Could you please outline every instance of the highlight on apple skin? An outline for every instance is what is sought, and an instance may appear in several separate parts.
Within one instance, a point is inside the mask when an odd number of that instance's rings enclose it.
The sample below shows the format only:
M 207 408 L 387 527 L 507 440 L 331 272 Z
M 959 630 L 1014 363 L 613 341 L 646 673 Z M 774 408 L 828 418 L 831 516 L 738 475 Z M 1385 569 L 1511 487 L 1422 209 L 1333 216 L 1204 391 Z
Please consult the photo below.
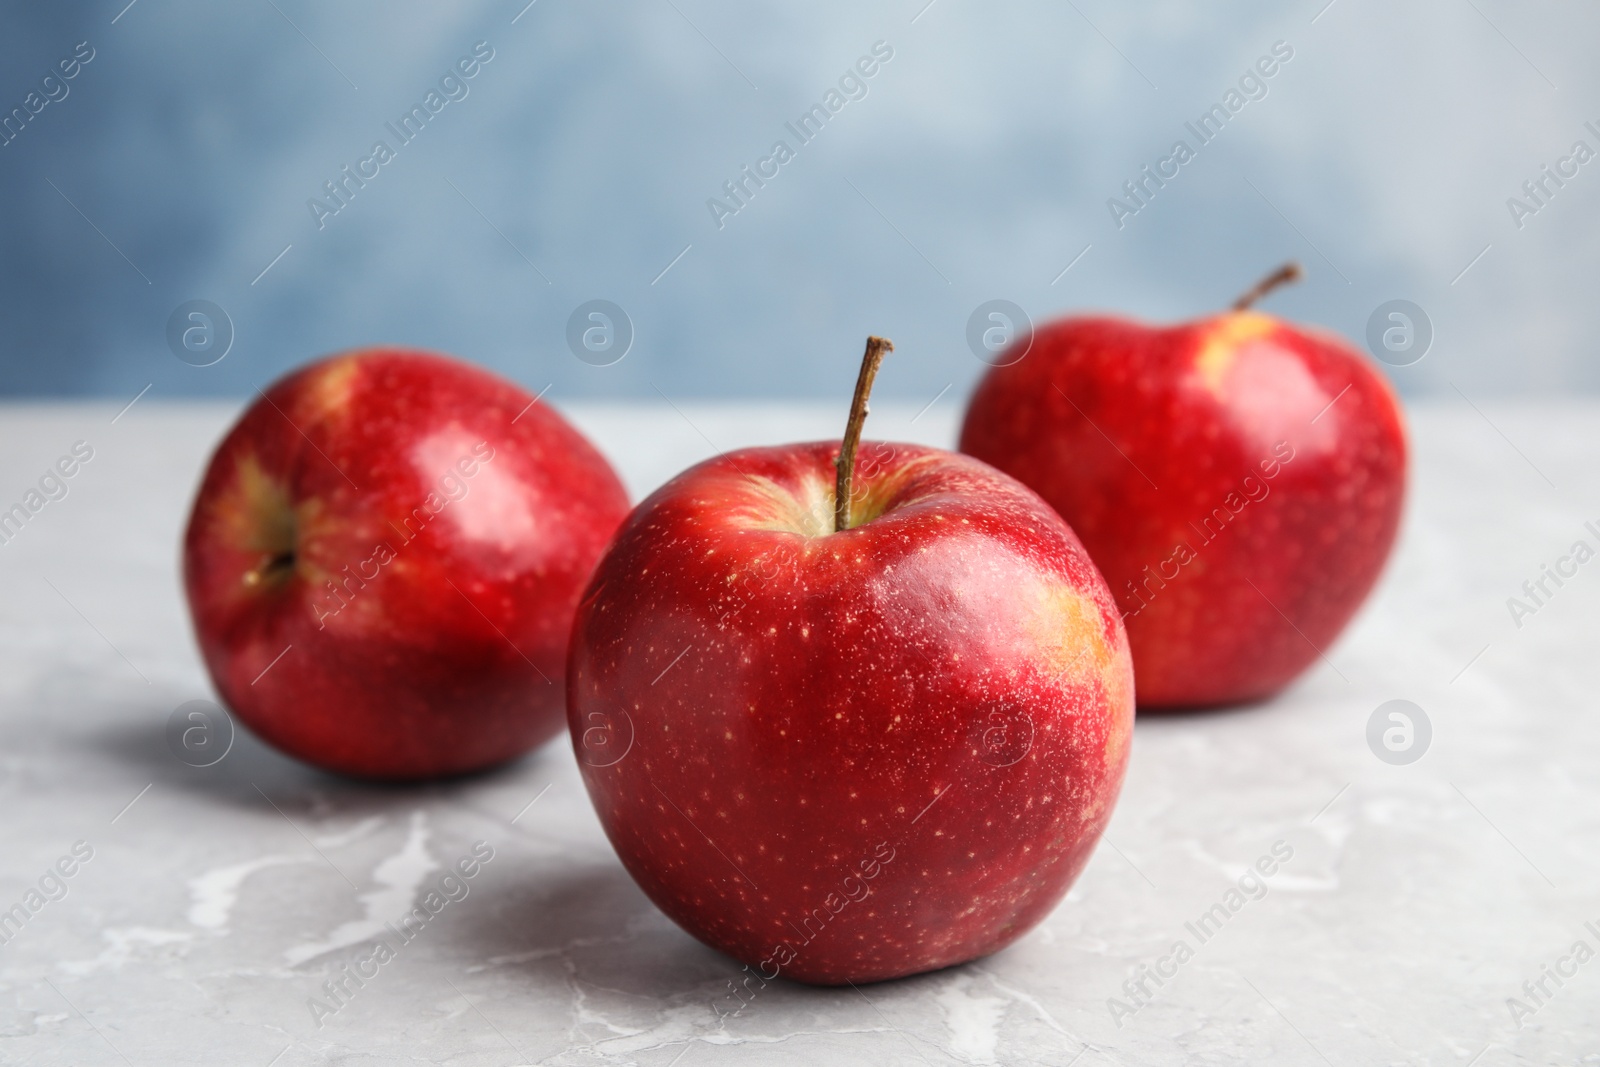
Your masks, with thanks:
M 226 705 L 262 739 L 291 755 L 330 771 L 383 779 L 418 779 L 473 771 L 512 759 L 560 732 L 564 707 L 564 666 L 573 612 L 595 562 L 628 509 L 625 490 L 603 457 L 557 413 L 513 383 L 443 355 L 398 348 L 376 348 L 342 354 L 298 369 L 268 388 L 227 433 L 205 472 L 185 534 L 182 571 L 196 635 L 213 682 Z
M 1334 335 L 1240 307 L 1179 326 L 1153 326 L 1107 315 L 1056 320 L 1013 343 L 1027 346 L 1023 358 L 989 371 L 972 397 L 961 434 L 960 449 L 1010 474 L 1040 493 L 1070 524 L 1102 571 L 1124 615 L 1135 663 L 1139 706 L 1185 708 L 1238 703 L 1270 698 L 1323 656 L 1373 588 L 1394 543 L 1406 491 L 1407 445 L 1397 396 L 1371 361 Z M 1298 272 L 1286 267 L 1241 299 L 1240 306 Z
M 818 984 L 877 981 L 952 965 L 997 951 L 1021 937 L 1051 911 L 1083 868 L 1111 815 L 1129 755 L 1134 681 L 1125 634 L 1108 589 L 1070 529 L 1032 491 L 971 458 L 915 445 L 861 443 L 842 524 L 835 521 L 837 441 L 743 450 L 706 461 L 673 479 L 634 510 L 597 569 L 576 617 L 570 662 L 569 723 L 588 793 L 622 862 L 650 899 L 690 934 L 747 965 L 746 986 L 782 977 Z

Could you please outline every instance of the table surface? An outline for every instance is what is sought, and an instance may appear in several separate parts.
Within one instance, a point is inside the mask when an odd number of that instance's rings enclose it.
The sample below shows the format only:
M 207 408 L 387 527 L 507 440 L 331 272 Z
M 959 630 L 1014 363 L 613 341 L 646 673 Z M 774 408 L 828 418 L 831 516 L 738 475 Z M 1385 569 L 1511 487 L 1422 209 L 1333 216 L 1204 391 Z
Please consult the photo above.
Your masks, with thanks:
M 120 404 L 0 405 L 0 509 L 8 507 L 78 440 L 95 455 L 0 553 L 0 911 L 21 903 L 44 882 L 51 898 L 0 949 L 0 1062 L 24 1064 L 630 1064 L 699 1067 L 721 1064 L 1432 1064 L 1600 1064 L 1600 887 L 1596 613 L 1600 566 L 1578 568 L 1533 614 L 1514 620 L 1506 601 L 1600 525 L 1599 404 L 1412 408 L 1415 474 L 1400 545 L 1376 594 L 1323 662 L 1269 705 L 1202 715 L 1141 718 L 1125 787 L 1104 843 L 1057 911 L 1011 949 L 967 966 L 852 991 L 772 983 L 746 1011 L 724 1022 L 715 1008 L 739 966 L 684 935 L 637 891 L 603 838 L 564 740 L 487 776 L 414 788 L 379 788 L 316 773 L 241 733 L 223 762 L 201 770 L 177 762 L 163 740 L 169 714 L 184 701 L 212 697 L 179 595 L 177 541 L 203 461 L 237 409 L 229 405 L 165 406 L 146 399 L 119 416 Z M 837 435 L 837 405 L 569 406 L 568 413 L 615 461 L 636 500 L 681 467 L 723 448 Z M 309 1003 L 476 840 L 496 850 L 464 899 L 450 904 L 333 1017 L 314 1018 Z M 1432 722 L 1432 744 L 1417 763 L 1390 766 L 1368 749 L 1366 722 L 1380 703 L 1411 699 Z M 1294 857 L 1204 943 L 1188 931 L 1278 840 Z M 869 435 L 949 445 L 958 413 L 949 399 L 927 412 L 878 404 Z M 1182 940 L 1193 955 L 1138 1002 L 1122 989 Z M 47 875 L 77 844 L 93 856 L 56 885 Z

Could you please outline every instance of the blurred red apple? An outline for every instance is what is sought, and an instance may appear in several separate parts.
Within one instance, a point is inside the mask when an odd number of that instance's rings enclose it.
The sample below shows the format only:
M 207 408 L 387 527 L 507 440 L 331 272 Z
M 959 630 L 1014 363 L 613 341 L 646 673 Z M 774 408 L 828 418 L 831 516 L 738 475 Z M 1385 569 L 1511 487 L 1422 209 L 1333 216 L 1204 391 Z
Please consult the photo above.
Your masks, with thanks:
M 1026 355 L 988 373 L 969 404 L 960 449 L 1011 474 L 1043 495 L 1077 532 L 1120 603 L 1132 647 L 1140 707 L 1194 707 L 1256 700 L 1278 692 L 1328 649 L 1374 585 L 1393 544 L 1403 505 L 1407 452 L 1402 416 L 1394 393 L 1372 362 L 1334 334 L 1290 324 L 1248 308 L 1256 297 L 1299 273 L 1292 264 L 1271 276 L 1226 313 L 1166 328 L 1108 316 L 1060 319 L 1015 342 Z
M 470 771 L 510 760 L 560 731 L 564 706 L 564 662 L 574 609 L 595 562 L 627 510 L 626 492 L 601 455 L 561 417 L 515 384 L 443 356 L 399 349 L 369 349 L 310 364 L 275 383 L 235 424 L 210 461 L 190 518 L 184 546 L 185 583 L 196 632 L 211 677 L 227 705 L 262 738 L 291 755 L 332 771 L 379 778 L 412 779 Z
M 1109 591 L 1071 531 L 1033 492 L 992 468 L 954 453 L 898 443 L 857 443 L 875 359 L 871 344 L 845 440 L 743 450 L 711 459 L 677 476 L 635 509 L 597 569 L 576 618 L 570 664 L 569 722 L 589 793 L 621 861 L 653 902 L 693 936 L 747 964 L 739 999 L 778 975 L 819 984 L 874 981 L 951 965 L 996 951 L 1020 937 L 1052 910 L 1082 868 L 1111 815 L 1129 753 L 1133 680 L 1125 636 Z

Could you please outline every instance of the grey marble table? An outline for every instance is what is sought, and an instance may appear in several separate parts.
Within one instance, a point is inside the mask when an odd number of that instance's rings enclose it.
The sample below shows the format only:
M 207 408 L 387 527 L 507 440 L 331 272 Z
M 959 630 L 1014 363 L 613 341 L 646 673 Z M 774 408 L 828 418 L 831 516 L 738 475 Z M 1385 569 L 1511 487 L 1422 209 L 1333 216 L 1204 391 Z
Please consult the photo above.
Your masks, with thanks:
M 0 406 L 0 508 L 9 507 L 79 440 L 94 454 L 0 554 L 0 913 L 21 905 L 26 919 L 0 925 L 0 1061 L 9 1064 L 461 1064 L 1030 1064 L 1600 1064 L 1600 794 L 1599 562 L 1587 562 L 1516 619 L 1506 603 L 1600 526 L 1600 405 L 1412 407 L 1416 476 L 1399 549 L 1378 592 L 1328 657 L 1280 699 L 1253 709 L 1140 720 L 1125 789 L 1107 837 L 1070 895 L 1045 923 L 1003 954 L 940 973 L 841 992 L 775 982 L 736 1017 L 722 1018 L 735 965 L 680 932 L 645 900 L 615 860 L 587 803 L 569 747 L 559 741 L 489 776 L 419 788 L 379 788 L 318 774 L 241 735 L 221 764 L 196 770 L 169 754 L 163 728 L 179 703 L 212 696 L 189 631 L 177 580 L 177 539 L 202 462 L 233 413 L 227 406 L 165 406 L 147 397 L 119 416 L 120 405 Z M 718 449 L 838 434 L 838 406 L 572 406 L 570 413 L 617 463 L 636 498 L 682 467 Z M 342 976 L 477 841 L 494 853 L 472 881 L 358 988 Z M 1380 760 L 1366 739 L 1372 712 L 1394 698 L 1415 702 L 1432 725 L 1426 754 L 1404 766 Z M 868 433 L 949 445 L 958 413 L 949 398 L 925 413 L 880 403 Z M 1276 847 L 1293 855 L 1259 881 L 1245 872 Z M 332 1001 L 324 983 L 344 980 L 352 993 Z

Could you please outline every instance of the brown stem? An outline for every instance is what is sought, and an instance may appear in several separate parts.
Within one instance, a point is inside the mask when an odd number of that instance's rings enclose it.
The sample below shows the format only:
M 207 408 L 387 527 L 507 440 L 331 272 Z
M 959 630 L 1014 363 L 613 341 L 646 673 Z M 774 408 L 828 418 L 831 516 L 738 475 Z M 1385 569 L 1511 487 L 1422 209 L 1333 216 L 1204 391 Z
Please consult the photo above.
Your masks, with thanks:
M 1299 281 L 1305 274 L 1298 262 L 1291 261 L 1281 266 L 1261 280 L 1253 287 L 1238 298 L 1232 306 L 1234 311 L 1241 311 L 1249 308 L 1262 298 L 1282 285 Z
M 850 528 L 851 495 L 856 453 L 865 419 L 869 411 L 868 400 L 875 377 L 884 358 L 894 347 L 890 340 L 869 335 L 855 388 L 846 429 L 840 452 L 836 460 L 836 494 L 834 512 L 835 533 Z

